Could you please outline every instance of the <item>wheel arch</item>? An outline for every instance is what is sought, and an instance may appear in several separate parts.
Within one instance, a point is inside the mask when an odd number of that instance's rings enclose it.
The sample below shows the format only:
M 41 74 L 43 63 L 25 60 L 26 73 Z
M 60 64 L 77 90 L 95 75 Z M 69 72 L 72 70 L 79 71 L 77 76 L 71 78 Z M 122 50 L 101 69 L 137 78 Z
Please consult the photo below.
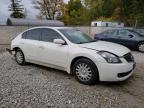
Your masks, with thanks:
M 97 69 L 98 70 L 97 66 L 94 62 L 94 61 L 87 57 L 83 56 L 79 56 L 74 58 L 73 58 L 70 64 L 70 70 L 71 74 L 73 74 L 72 69 L 73 66 L 76 61 L 80 59 L 84 58 L 89 60 L 95 64 L 95 66 Z M 98 72 L 99 72 L 100 71 L 98 71 Z
M 18 47 L 15 47 L 11 50 L 15 51 L 21 48 Z
M 96 64 L 92 59 L 91 61 L 91 58 L 83 56 L 77 56 L 79 57 L 75 57 L 71 62 L 70 69 L 71 74 L 75 75 L 74 74 L 74 73 L 72 69 L 76 61 L 84 58 L 85 59 L 86 59 L 92 62 L 94 67 L 95 67 L 96 71 L 97 74 L 96 79 L 99 83 L 100 79 L 100 74 L 98 68 Z
M 140 43 L 144 43 L 144 40 L 140 41 L 136 44 L 139 45 Z
M 15 52 L 14 54 L 14 56 L 17 50 L 21 50 L 24 56 L 25 56 L 23 50 L 19 47 L 15 47 L 11 50 Z
M 140 41 L 139 41 L 136 46 L 136 50 L 140 51 L 139 50 L 139 45 L 142 43 L 144 43 L 144 40 Z

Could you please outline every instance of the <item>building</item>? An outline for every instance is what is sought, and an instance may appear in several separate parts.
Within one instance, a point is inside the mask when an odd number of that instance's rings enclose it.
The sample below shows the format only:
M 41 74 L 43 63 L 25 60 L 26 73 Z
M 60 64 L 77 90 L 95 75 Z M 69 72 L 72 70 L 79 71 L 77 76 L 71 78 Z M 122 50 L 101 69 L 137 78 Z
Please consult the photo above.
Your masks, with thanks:
M 6 22 L 7 26 L 64 26 L 64 23 L 60 21 L 56 20 L 44 20 L 30 19 L 25 19 L 19 18 L 21 19 L 17 18 L 8 18 L 7 20 L 7 24 Z
M 124 27 L 124 23 L 120 22 L 115 22 L 101 21 L 93 21 L 92 23 L 91 21 L 91 26 L 94 27 Z

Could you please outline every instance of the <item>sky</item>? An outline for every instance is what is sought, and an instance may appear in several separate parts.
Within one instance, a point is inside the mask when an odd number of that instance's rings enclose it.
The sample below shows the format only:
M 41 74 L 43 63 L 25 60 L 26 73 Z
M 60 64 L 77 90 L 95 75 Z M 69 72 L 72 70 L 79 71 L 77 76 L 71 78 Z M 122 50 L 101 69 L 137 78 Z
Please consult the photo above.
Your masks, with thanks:
M 10 5 L 10 1 L 12 0 L 0 0 L 0 22 L 2 22 L 8 18 L 10 14 L 8 11 L 8 6 Z M 37 15 L 39 11 L 33 8 L 32 0 L 22 0 L 22 4 L 23 4 L 27 11 L 27 18 L 30 19 L 34 19 L 36 15 Z M 65 4 L 66 3 L 70 0 L 64 0 Z

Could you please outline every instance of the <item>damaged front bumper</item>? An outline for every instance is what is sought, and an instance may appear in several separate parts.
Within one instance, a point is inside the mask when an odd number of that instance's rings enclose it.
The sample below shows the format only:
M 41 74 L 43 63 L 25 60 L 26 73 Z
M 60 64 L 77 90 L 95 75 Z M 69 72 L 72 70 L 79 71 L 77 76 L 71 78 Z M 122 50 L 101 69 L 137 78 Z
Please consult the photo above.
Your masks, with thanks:
M 10 53 L 12 55 L 14 55 L 14 50 L 12 50 L 8 48 L 6 48 L 6 51 Z

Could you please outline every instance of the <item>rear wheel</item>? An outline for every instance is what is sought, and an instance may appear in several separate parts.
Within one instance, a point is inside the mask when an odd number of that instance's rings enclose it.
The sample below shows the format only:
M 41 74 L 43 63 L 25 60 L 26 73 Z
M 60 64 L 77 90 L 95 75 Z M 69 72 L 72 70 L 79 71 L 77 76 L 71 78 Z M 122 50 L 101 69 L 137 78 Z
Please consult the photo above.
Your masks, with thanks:
M 73 73 L 74 73 L 76 78 L 79 82 L 83 84 L 90 85 L 94 84 L 99 81 L 99 76 L 97 68 L 94 63 L 90 60 L 85 58 L 81 58 L 83 59 L 79 59 L 78 62 L 77 60 L 73 66 Z
M 138 44 L 138 51 L 143 52 L 144 54 L 144 42 L 142 42 Z
M 17 49 L 15 54 L 15 58 L 16 62 L 20 65 L 24 65 L 25 63 L 25 58 L 23 52 L 19 49 Z

